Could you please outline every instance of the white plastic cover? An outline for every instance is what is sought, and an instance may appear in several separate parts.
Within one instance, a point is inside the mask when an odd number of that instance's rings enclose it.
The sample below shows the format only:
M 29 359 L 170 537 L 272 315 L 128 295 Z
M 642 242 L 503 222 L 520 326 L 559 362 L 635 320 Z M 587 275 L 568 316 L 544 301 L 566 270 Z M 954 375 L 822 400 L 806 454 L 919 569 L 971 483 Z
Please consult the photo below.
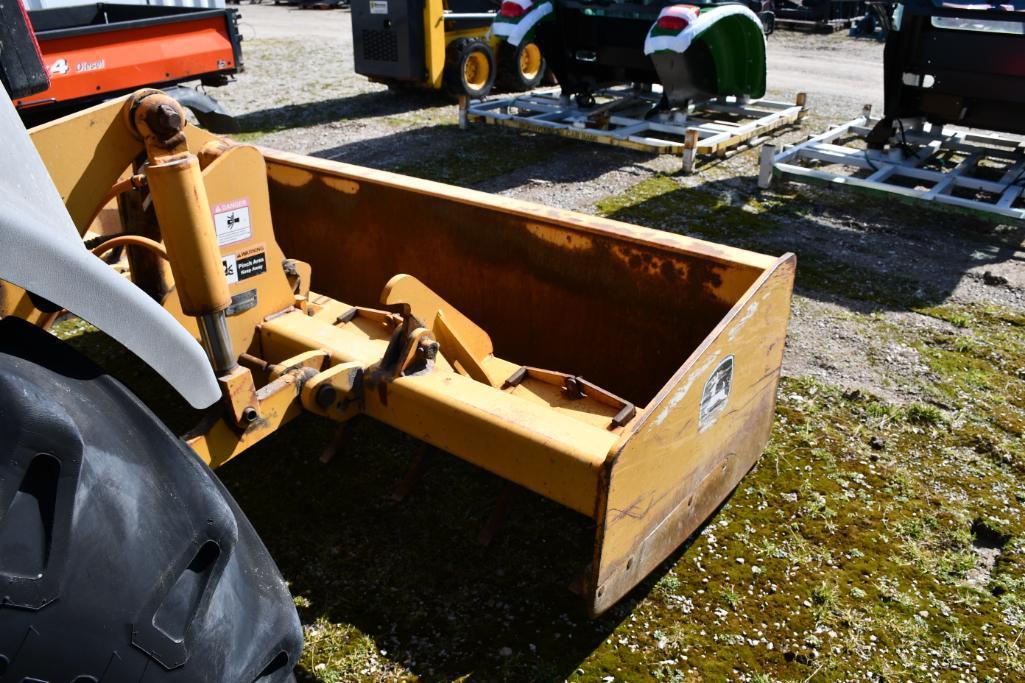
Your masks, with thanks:
M 143 292 L 89 252 L 85 247 L 45 167 L 5 91 L 0 87 L 0 256 L 0 278 L 33 292 L 65 308 L 91 323 L 132 351 L 163 377 L 195 408 L 205 408 L 221 398 L 215 377 L 202 347 L 172 316 Z
M 652 31 L 657 27 L 657 20 L 650 29 L 644 44 L 644 54 L 649 56 L 660 51 L 668 51 L 680 54 L 686 52 L 693 40 L 720 20 L 738 14 L 744 15 L 762 29 L 762 24 L 759 17 L 746 7 L 736 4 L 729 4 L 701 11 L 697 18 L 693 17 L 695 7 L 675 5 L 663 8 L 659 15 L 659 20 L 664 16 L 681 16 L 688 20 L 688 25 L 675 35 L 652 35 Z

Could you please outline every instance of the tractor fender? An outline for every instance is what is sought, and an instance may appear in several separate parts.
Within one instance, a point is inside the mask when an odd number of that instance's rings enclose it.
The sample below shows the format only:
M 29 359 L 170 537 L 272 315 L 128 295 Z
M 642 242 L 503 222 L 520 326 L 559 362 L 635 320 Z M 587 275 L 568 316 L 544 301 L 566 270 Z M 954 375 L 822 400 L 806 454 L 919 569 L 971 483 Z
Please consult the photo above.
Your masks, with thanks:
M 686 82 L 695 69 L 692 64 L 688 70 L 686 62 L 693 43 L 697 41 L 706 46 L 714 68 L 713 81 L 704 85 L 705 94 L 715 96 L 735 95 L 759 98 L 764 95 L 766 84 L 766 53 L 764 27 L 758 15 L 743 5 L 729 4 L 697 12 L 692 6 L 675 5 L 664 8 L 649 31 L 644 44 L 644 53 L 651 57 L 662 84 L 671 99 L 685 99 L 694 94 Z M 666 28 L 663 19 L 674 19 L 682 28 Z
M 669 16 L 678 16 L 689 20 L 687 26 L 677 32 L 670 32 L 660 29 L 657 20 L 649 31 L 644 44 L 644 54 L 649 56 L 658 51 L 669 51 L 681 54 L 687 50 L 694 39 L 698 37 L 717 23 L 729 16 L 742 15 L 750 19 L 760 32 L 764 32 L 760 18 L 748 8 L 738 4 L 731 4 L 713 8 L 699 13 L 697 9 L 689 5 L 674 5 L 663 8 L 660 13 L 658 19 Z
M 218 384 L 202 347 L 171 315 L 142 291 L 87 250 L 46 169 L 5 91 L 0 98 L 0 223 L 0 278 L 65 308 L 94 325 L 133 352 L 157 372 L 195 408 L 207 407 L 221 398 Z
M 516 18 L 510 18 L 503 16 L 500 11 L 493 20 L 492 29 L 494 35 L 504 39 L 512 45 L 517 46 L 521 43 L 541 20 L 552 15 L 554 8 L 552 0 L 504 0 L 512 4 L 519 5 L 526 13 Z
M 240 132 L 240 128 L 236 119 L 214 98 L 193 88 L 182 86 L 176 86 L 163 89 L 163 92 L 194 113 L 202 128 L 217 134 L 231 134 Z

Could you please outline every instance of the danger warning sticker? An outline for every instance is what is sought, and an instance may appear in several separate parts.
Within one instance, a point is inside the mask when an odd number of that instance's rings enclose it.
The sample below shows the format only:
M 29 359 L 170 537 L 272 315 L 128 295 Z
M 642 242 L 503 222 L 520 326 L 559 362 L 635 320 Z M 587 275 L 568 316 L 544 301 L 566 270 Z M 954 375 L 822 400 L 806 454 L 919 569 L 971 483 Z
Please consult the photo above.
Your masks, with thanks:
M 223 255 L 222 260 L 225 276 L 230 285 L 266 272 L 267 265 L 265 247 L 262 244 L 233 254 Z
M 247 240 L 252 237 L 252 231 L 248 199 L 245 198 L 215 205 L 213 209 L 215 228 L 219 245 L 223 246 Z

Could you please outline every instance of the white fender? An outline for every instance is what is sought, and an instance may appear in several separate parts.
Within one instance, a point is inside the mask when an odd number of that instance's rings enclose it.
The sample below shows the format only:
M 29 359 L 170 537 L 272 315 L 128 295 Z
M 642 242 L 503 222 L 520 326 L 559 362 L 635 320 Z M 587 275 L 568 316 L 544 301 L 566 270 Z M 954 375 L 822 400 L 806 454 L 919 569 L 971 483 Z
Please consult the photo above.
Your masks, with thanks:
M 87 250 L 50 177 L 4 89 L 0 88 L 0 196 L 0 278 L 64 307 L 109 335 L 138 356 L 158 373 L 194 407 L 204 408 L 219 400 L 221 392 L 203 348 L 170 314 L 143 292 Z
M 687 50 L 694 39 L 718 21 L 726 17 L 739 14 L 745 15 L 761 29 L 762 23 L 758 16 L 745 6 L 734 4 L 729 4 L 702 11 L 696 19 L 690 21 L 688 26 L 675 35 L 667 35 L 653 36 L 650 29 L 644 44 L 644 55 L 650 55 L 659 51 L 669 51 L 681 54 Z M 663 9 L 660 13 L 659 18 L 665 15 L 683 14 L 677 6 L 671 6 Z
M 531 9 L 515 23 L 498 19 L 493 22 L 492 29 L 495 35 L 502 37 L 513 46 L 519 46 L 531 29 L 542 19 L 553 12 L 553 5 L 551 0 L 542 0 L 542 2 Z M 526 10 L 533 4 L 530 0 L 505 0 L 514 2 Z

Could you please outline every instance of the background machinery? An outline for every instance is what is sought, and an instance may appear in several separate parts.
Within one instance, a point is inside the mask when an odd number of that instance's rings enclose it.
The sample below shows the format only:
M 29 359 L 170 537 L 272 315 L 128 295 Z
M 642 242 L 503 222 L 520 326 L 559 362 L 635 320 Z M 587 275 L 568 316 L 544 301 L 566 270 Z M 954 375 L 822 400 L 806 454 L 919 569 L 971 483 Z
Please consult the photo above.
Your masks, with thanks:
M 680 155 L 684 172 L 693 172 L 698 158 L 721 157 L 774 130 L 796 123 L 806 112 L 806 96 L 800 92 L 792 103 L 761 100 L 766 90 L 766 60 L 765 33 L 773 29 L 771 2 L 721 2 L 713 0 L 691 4 L 625 2 L 609 3 L 592 0 L 507 0 L 494 20 L 493 33 L 514 47 L 536 40 L 560 86 L 506 98 L 460 99 L 460 126 L 484 122 L 656 153 Z
M 594 546 L 574 584 L 592 615 L 604 612 L 649 574 L 712 513 L 761 454 L 771 427 L 794 274 L 793 255 L 778 258 L 395 174 L 231 143 L 187 124 L 180 104 L 157 90 L 143 90 L 24 133 L 8 100 L 0 101 L 4 140 L 0 178 L 0 590 L 0 665 L 13 679 L 80 680 L 284 681 L 295 662 L 300 642 L 298 623 L 283 582 L 249 523 L 209 470 L 232 460 L 303 412 L 343 424 L 356 415 L 369 416 L 593 519 Z M 192 431 L 177 439 L 121 385 L 41 330 L 62 307 L 88 320 L 140 357 L 200 412 Z M 4 83 L 19 98 L 41 80 L 23 50 L 4 70 Z M 98 233 L 94 215 L 116 197 L 121 225 Z
M 528 90 L 541 83 L 546 73 L 546 62 L 539 47 L 530 40 L 522 46 L 511 46 L 491 35 L 490 29 L 498 4 L 490 0 L 355 0 L 351 5 L 356 72 L 373 80 L 395 86 L 417 86 L 444 90 L 452 96 L 484 97 L 495 84 L 507 90 Z
M 870 106 L 859 117 L 781 152 L 767 147 L 763 152 L 760 184 L 766 187 L 774 176 L 831 183 L 889 194 L 909 202 L 941 205 L 949 210 L 968 211 L 994 220 L 1025 220 L 1025 62 L 1025 4 L 988 2 L 966 3 L 938 0 L 906 0 L 897 4 L 884 50 L 884 114 L 873 118 Z
M 709 1 L 683 5 L 670 2 L 646 3 L 607 3 L 590 0 L 543 0 L 531 3 L 522 16 L 510 21 L 504 8 L 518 3 L 508 0 L 495 24 L 495 32 L 514 45 L 532 37 L 537 41 L 562 89 L 562 94 L 575 96 L 579 105 L 587 106 L 596 90 L 612 84 L 631 83 L 643 86 L 661 85 L 664 107 L 686 106 L 690 100 L 724 96 L 761 97 L 765 90 L 765 50 L 763 33 L 772 27 L 771 5 L 756 2 L 753 9 L 742 3 Z
M 35 125 L 143 87 L 160 87 L 190 110 L 205 128 L 221 133 L 238 132 L 238 125 L 216 100 L 204 92 L 186 84 L 198 82 L 203 86 L 214 87 L 226 85 L 242 69 L 241 38 L 237 25 L 238 11 L 234 9 L 96 3 L 65 7 L 33 10 L 28 12 L 50 80 L 50 87 L 42 92 L 16 99 L 15 104 L 27 126 Z
M 963 3 L 938 0 L 906 0 L 897 5 L 896 29 L 888 35 L 884 56 L 885 117 L 878 126 L 887 138 L 899 119 L 923 118 L 934 125 L 950 124 L 1025 135 L 1025 3 Z
M 870 10 L 870 3 L 863 0 L 779 0 L 774 3 L 776 19 L 780 28 L 790 28 L 829 32 L 850 27 Z

